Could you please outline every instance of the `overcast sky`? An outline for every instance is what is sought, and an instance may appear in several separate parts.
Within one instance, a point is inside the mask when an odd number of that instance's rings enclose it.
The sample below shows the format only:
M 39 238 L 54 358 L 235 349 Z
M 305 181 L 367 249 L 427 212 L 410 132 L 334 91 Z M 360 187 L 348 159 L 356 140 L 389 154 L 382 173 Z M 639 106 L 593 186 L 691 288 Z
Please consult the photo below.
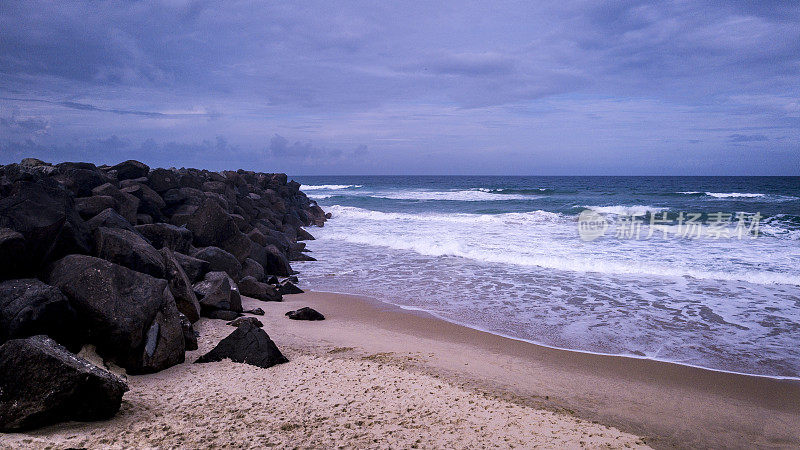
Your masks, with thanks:
M 87 160 L 99 163 L 135 158 L 156 166 L 238 168 L 306 174 L 429 174 L 800 175 L 800 4 L 796 1 L 661 1 L 453 2 L 365 2 L 143 1 L 106 2 L 2 0 L 0 4 L 0 162 L 7 163 L 32 155 L 50 161 Z

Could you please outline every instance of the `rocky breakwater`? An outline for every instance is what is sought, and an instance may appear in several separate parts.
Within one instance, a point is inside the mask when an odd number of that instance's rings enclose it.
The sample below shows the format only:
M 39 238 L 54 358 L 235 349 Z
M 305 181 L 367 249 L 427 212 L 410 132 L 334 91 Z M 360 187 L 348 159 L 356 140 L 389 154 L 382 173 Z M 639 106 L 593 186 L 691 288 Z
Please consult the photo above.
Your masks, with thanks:
M 122 378 L 75 355 L 89 343 L 108 366 L 117 365 L 131 374 L 155 372 L 185 361 L 185 351 L 196 348 L 196 334 L 191 325 L 202 317 L 233 320 L 242 314 L 241 294 L 265 301 L 280 301 L 283 295 L 296 292 L 290 260 L 311 260 L 302 241 L 314 238 L 302 227 L 323 225 L 327 217 L 320 207 L 300 191 L 300 185 L 281 174 L 259 173 L 244 170 L 217 172 L 193 169 L 154 169 L 134 160 L 110 166 L 68 162 L 54 165 L 30 158 L 21 162 L 0 167 L 0 391 L 0 432 L 24 429 L 65 420 L 90 420 L 107 418 L 117 411 L 127 386 Z M 264 341 L 269 357 L 244 355 L 239 359 L 275 362 L 285 361 L 269 340 L 249 328 L 236 331 L 243 336 Z

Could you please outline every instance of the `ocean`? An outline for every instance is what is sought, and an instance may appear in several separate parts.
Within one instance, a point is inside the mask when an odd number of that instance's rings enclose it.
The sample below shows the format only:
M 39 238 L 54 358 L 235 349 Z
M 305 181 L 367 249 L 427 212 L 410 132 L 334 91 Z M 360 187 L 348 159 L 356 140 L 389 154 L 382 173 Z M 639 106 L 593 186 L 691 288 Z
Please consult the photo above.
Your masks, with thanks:
M 472 176 L 298 176 L 303 191 L 333 217 L 323 228 L 309 229 L 317 239 L 306 244 L 317 262 L 295 262 L 303 286 L 315 290 L 366 295 L 409 309 L 426 311 L 443 319 L 496 334 L 556 348 L 661 360 L 725 371 L 800 379 L 800 177 L 532 177 Z

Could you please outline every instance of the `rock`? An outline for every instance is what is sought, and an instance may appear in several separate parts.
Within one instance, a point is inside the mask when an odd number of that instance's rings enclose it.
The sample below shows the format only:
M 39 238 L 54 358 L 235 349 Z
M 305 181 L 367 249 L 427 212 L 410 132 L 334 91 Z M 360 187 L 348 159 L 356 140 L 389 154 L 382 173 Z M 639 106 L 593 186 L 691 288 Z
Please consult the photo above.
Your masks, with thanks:
M 137 225 L 141 225 L 152 224 L 154 223 L 153 219 L 150 215 L 144 214 L 137 214 L 136 226 Z
M 0 431 L 7 432 L 25 430 L 63 421 L 83 421 L 104 420 L 113 417 L 119 409 L 123 395 L 128 389 L 127 384 L 118 377 L 78 357 L 46 336 L 35 336 L 30 338 L 10 340 L 0 347 Z
M 200 304 L 193 290 L 192 284 L 185 273 L 182 267 L 177 260 L 173 251 L 165 247 L 159 251 L 163 258 L 165 269 L 165 277 L 175 301 L 177 309 L 192 323 L 196 322 L 200 317 Z
M 75 198 L 75 209 L 84 220 L 87 220 L 95 216 L 104 210 L 115 206 L 115 200 L 109 196 L 93 196 L 89 197 Z
M 206 317 L 211 311 L 221 310 L 232 311 L 238 313 L 242 312 L 241 298 L 236 285 L 225 272 L 212 272 L 207 273 L 203 281 L 196 283 L 193 287 L 194 291 L 198 298 L 201 308 L 201 314 Z
M 265 261 L 262 264 L 266 273 L 281 276 L 287 276 L 294 273 L 286 256 L 274 246 L 271 245 L 264 248 L 267 254 Z
M 324 315 L 309 307 L 304 307 L 297 310 L 287 312 L 285 315 L 291 319 L 296 320 L 303 320 L 316 321 L 325 319 Z
M 211 270 L 208 262 L 178 252 L 174 252 L 174 256 L 183 269 L 189 280 L 193 284 L 202 280 L 205 275 Z
M 234 311 L 226 310 L 213 310 L 204 313 L 204 316 L 210 319 L 215 319 L 224 320 L 228 321 L 233 320 L 241 316 L 241 314 Z
M 85 223 L 74 210 L 71 196 L 51 179 L 34 182 L 19 181 L 13 184 L 8 195 L 0 200 L 0 228 L 9 228 L 19 233 L 24 237 L 25 251 L 18 253 L 13 275 L 32 275 L 51 261 L 71 253 L 90 253 L 91 243 L 88 229 Z
M 316 259 L 309 255 L 303 252 L 296 251 L 292 251 L 289 255 L 289 260 L 292 261 L 316 261 Z
M 247 258 L 242 266 L 242 271 L 241 275 L 244 277 L 250 276 L 254 278 L 258 281 L 263 281 L 266 277 L 265 271 L 261 265 L 257 262 L 249 258 Z
M 93 232 L 99 228 L 102 227 L 114 229 L 121 229 L 136 233 L 137 233 L 133 225 L 120 215 L 113 209 L 108 208 L 86 222 L 88 228 Z
M 138 225 L 134 228 L 156 248 L 159 249 L 166 247 L 174 251 L 186 254 L 190 252 L 192 240 L 192 233 L 186 228 L 164 223 L 152 223 L 154 224 Z
M 315 239 L 309 232 L 302 228 L 297 228 L 297 239 L 298 241 L 309 240 L 315 240 Z
M 248 257 L 252 243 L 238 228 L 233 218 L 220 207 L 219 203 L 207 197 L 201 206 L 188 218 L 186 226 L 194 235 L 194 245 L 201 247 L 216 246 L 234 255 L 240 263 Z
M 224 339 L 212 350 L 198 359 L 195 363 L 203 363 L 219 361 L 229 359 L 234 362 L 243 363 L 263 368 L 268 368 L 274 365 L 288 362 L 266 332 L 250 323 L 246 322 L 240 326 Z
M 259 308 L 255 308 L 255 309 L 244 311 L 244 313 L 262 316 L 266 314 L 265 313 L 263 309 Z
M 94 169 L 71 168 L 73 169 L 59 170 L 59 174 L 55 177 L 77 197 L 84 197 L 92 195 L 92 190 L 96 187 L 105 184 L 108 180 L 100 172 Z
M 36 279 L 19 279 L 0 282 L 0 343 L 10 339 L 25 337 L 41 334 L 48 335 L 61 343 L 77 349 L 83 337 L 77 322 L 77 315 L 67 299 L 58 288 L 46 284 Z
M 149 167 L 143 163 L 133 160 L 129 160 L 111 167 L 111 169 L 116 171 L 118 180 L 136 179 L 137 178 L 146 177 L 149 172 Z
M 211 271 L 225 271 L 229 276 L 235 280 L 241 279 L 242 266 L 236 257 L 219 247 L 209 246 L 198 250 L 194 253 L 194 257 L 208 262 Z
M 305 292 L 296 286 L 295 284 L 288 280 L 284 280 L 278 285 L 277 289 L 279 293 L 283 295 L 298 294 Z
M 165 169 L 158 168 L 150 171 L 147 177 L 150 188 L 159 193 L 163 193 L 171 189 L 179 188 L 179 177 L 178 173 Z
M 254 278 L 249 276 L 243 278 L 238 284 L 240 294 L 249 297 L 264 301 L 282 301 L 282 297 L 276 288 L 268 284 L 259 282 Z
M 246 322 L 251 324 L 256 327 L 261 328 L 263 327 L 263 323 L 255 317 L 239 317 L 227 323 L 227 325 L 238 327 L 242 325 Z
M 274 275 L 272 275 L 267 278 L 266 283 L 272 285 L 276 286 L 280 284 L 279 278 Z
M 17 271 L 16 269 L 19 264 L 19 256 L 25 252 L 25 240 L 22 234 L 9 228 L 0 228 L 0 279 L 4 279 Z
M 157 279 L 150 276 L 98 258 L 80 255 L 69 255 L 54 263 L 48 277 L 48 283 L 61 289 L 77 312 L 89 334 L 89 342 L 95 344 L 100 355 L 127 369 L 131 373 L 144 373 L 158 371 L 184 361 L 184 340 L 177 307 L 165 280 Z
M 183 314 L 179 314 L 179 316 L 183 334 L 185 349 L 186 351 L 190 351 L 197 350 L 198 348 L 197 334 L 194 329 L 191 321 Z
M 160 221 L 162 215 L 161 211 L 166 205 L 163 199 L 154 191 L 144 184 L 134 183 L 120 189 L 123 192 L 132 195 L 140 200 L 138 211 L 139 214 L 145 214 L 151 216 L 155 221 Z
M 113 198 L 115 202 L 114 209 L 131 224 L 135 224 L 137 219 L 137 213 L 140 201 L 137 197 L 121 191 L 115 186 L 110 183 L 106 183 L 97 187 L 92 190 L 92 195 L 97 196 L 108 196 Z
M 100 227 L 94 231 L 95 243 L 95 255 L 101 258 L 137 271 L 151 275 L 157 278 L 164 278 L 165 270 L 163 256 L 144 239 L 139 234 L 126 230 Z

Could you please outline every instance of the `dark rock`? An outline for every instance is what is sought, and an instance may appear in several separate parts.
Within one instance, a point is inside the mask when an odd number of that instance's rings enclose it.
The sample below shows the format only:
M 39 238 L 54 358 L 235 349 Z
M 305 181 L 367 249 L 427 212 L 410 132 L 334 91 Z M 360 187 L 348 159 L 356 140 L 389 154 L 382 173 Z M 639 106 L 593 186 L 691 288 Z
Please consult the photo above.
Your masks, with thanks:
M 212 350 L 198 359 L 195 363 L 203 363 L 219 361 L 229 359 L 234 362 L 244 363 L 263 368 L 268 368 L 274 365 L 288 362 L 266 332 L 250 323 L 244 323 L 225 338 Z
M 215 246 L 223 249 L 232 254 L 242 263 L 249 255 L 252 242 L 240 231 L 232 217 L 221 208 L 219 204 L 208 197 L 203 203 L 188 219 L 186 226 L 194 235 L 194 244 L 199 247 Z
M 171 189 L 179 188 L 179 176 L 177 173 L 170 170 L 158 168 L 151 171 L 148 175 L 148 185 L 155 191 L 159 193 L 163 193 Z
M 242 266 L 242 276 L 245 277 L 250 276 L 254 278 L 258 281 L 263 281 L 266 277 L 264 269 L 259 263 L 249 258 L 247 258 Z
M 78 325 L 76 313 L 67 299 L 58 288 L 46 284 L 36 279 L 19 279 L 0 282 L 0 343 L 10 339 L 25 337 L 41 334 L 45 334 L 64 344 L 77 349 L 82 337 L 81 327 Z
M 133 225 L 120 215 L 113 209 L 108 208 L 86 222 L 88 229 L 92 232 L 101 227 L 126 230 L 135 233 L 137 233 Z
M 206 274 L 210 271 L 210 265 L 207 261 L 201 260 L 175 251 L 174 256 L 183 269 L 189 280 L 193 284 L 203 279 Z
M 94 231 L 95 243 L 95 255 L 104 259 L 137 271 L 151 275 L 157 278 L 164 278 L 164 262 L 163 257 L 154 247 L 137 233 L 122 229 L 99 227 Z
M 114 209 L 131 224 L 135 224 L 137 219 L 137 213 L 140 201 L 137 197 L 121 191 L 115 186 L 109 183 L 107 183 L 93 189 L 91 193 L 95 196 L 108 196 L 113 198 L 115 202 Z
M 161 221 L 162 213 L 161 211 L 166 205 L 163 199 L 153 190 L 144 184 L 134 183 L 126 187 L 119 189 L 124 193 L 132 195 L 140 200 L 138 211 L 138 213 L 150 215 L 155 221 Z
M 284 280 L 278 285 L 277 289 L 279 293 L 283 295 L 298 294 L 305 292 L 289 280 Z
M 193 327 L 192 323 L 184 314 L 179 314 L 179 316 L 183 334 L 185 349 L 186 351 L 190 351 L 197 350 L 198 348 L 197 334 Z
M 304 307 L 297 310 L 287 312 L 285 315 L 291 319 L 296 320 L 303 320 L 316 321 L 325 319 L 324 315 L 309 307 Z
M 96 187 L 102 185 L 108 181 L 100 172 L 95 169 L 87 169 L 76 168 L 65 170 L 59 170 L 61 173 L 55 177 L 77 197 L 84 197 L 92 195 L 92 190 Z
M 89 197 L 75 198 L 75 209 L 84 220 L 87 220 L 95 216 L 104 210 L 115 206 L 115 200 L 109 196 L 93 196 Z
M 63 421 L 83 421 L 104 420 L 113 417 L 119 409 L 123 395 L 128 389 L 127 384 L 116 376 L 73 354 L 46 336 L 36 336 L 31 338 L 10 340 L 0 347 L 0 431 L 6 432 L 25 430 Z
M 20 233 L 8 228 L 0 228 L 0 279 L 4 279 L 13 273 L 19 264 L 19 256 L 25 253 L 25 241 L 24 236 Z
M 259 308 L 255 308 L 251 310 L 244 311 L 244 313 L 262 316 L 266 314 L 265 313 L 263 309 Z
M 242 325 L 246 322 L 248 322 L 254 326 L 259 328 L 263 328 L 263 323 L 255 317 L 239 317 L 227 323 L 227 325 L 238 327 Z
M 194 253 L 194 257 L 208 262 L 210 266 L 210 271 L 225 271 L 233 280 L 238 280 L 241 276 L 242 266 L 236 257 L 221 248 L 210 246 L 198 250 Z
M 247 276 L 243 278 L 238 284 L 240 294 L 249 297 L 264 301 L 282 301 L 282 297 L 276 288 L 268 284 L 258 282 L 255 278 Z
M 194 291 L 198 298 L 201 308 L 201 314 L 206 317 L 211 311 L 220 310 L 224 310 L 233 311 L 238 313 L 242 312 L 241 298 L 236 285 L 228 275 L 224 272 L 208 272 L 203 281 L 196 283 L 193 287 Z
M 298 241 L 307 240 L 315 240 L 315 239 L 309 232 L 302 228 L 298 228 L 297 231 L 297 239 Z
M 213 310 L 204 312 L 204 316 L 210 319 L 214 319 L 223 320 L 229 321 L 237 318 L 241 316 L 241 314 L 234 311 L 226 310 Z
M 280 276 L 287 276 L 294 273 L 286 256 L 275 247 L 270 245 L 264 248 L 266 251 L 266 256 L 265 260 L 262 264 L 267 274 L 272 274 Z
M 162 255 L 165 267 L 165 275 L 171 292 L 175 300 L 177 309 L 192 323 L 196 322 L 200 317 L 200 304 L 193 290 L 192 284 L 185 273 L 182 267 L 177 260 L 173 251 L 165 247 L 159 251 Z
M 268 277 L 265 282 L 268 284 L 276 286 L 280 284 L 280 282 L 277 276 L 273 275 L 272 275 Z
M 118 180 L 136 179 L 137 178 L 146 177 L 149 172 L 149 167 L 143 163 L 133 160 L 129 160 L 111 167 L 111 169 L 116 171 Z
M 154 222 L 153 218 L 149 215 L 145 214 L 137 214 L 136 226 L 137 225 L 142 225 L 153 224 Z
M 262 246 L 265 246 L 270 244 L 265 235 L 258 229 L 254 228 L 254 229 L 250 231 L 247 235 L 249 239 L 258 244 Z
M 155 224 L 138 225 L 134 228 L 156 248 L 166 247 L 174 251 L 186 254 L 190 252 L 192 240 L 192 233 L 188 229 L 165 223 L 153 223 Z
M 42 180 L 35 182 L 17 182 L 12 185 L 8 196 L 0 200 L 0 228 L 8 228 L 20 233 L 24 237 L 25 251 L 17 255 L 18 260 L 14 271 L 16 275 L 33 274 L 49 262 L 69 253 L 90 253 L 91 243 L 89 233 L 85 223 L 74 210 L 71 196 L 52 180 Z
M 95 344 L 100 355 L 127 369 L 131 373 L 143 373 L 157 371 L 182 362 L 184 358 L 184 341 L 177 308 L 168 287 L 167 282 L 101 259 L 82 255 L 69 255 L 53 264 L 47 282 L 61 289 L 84 323 L 89 334 L 89 341 Z

